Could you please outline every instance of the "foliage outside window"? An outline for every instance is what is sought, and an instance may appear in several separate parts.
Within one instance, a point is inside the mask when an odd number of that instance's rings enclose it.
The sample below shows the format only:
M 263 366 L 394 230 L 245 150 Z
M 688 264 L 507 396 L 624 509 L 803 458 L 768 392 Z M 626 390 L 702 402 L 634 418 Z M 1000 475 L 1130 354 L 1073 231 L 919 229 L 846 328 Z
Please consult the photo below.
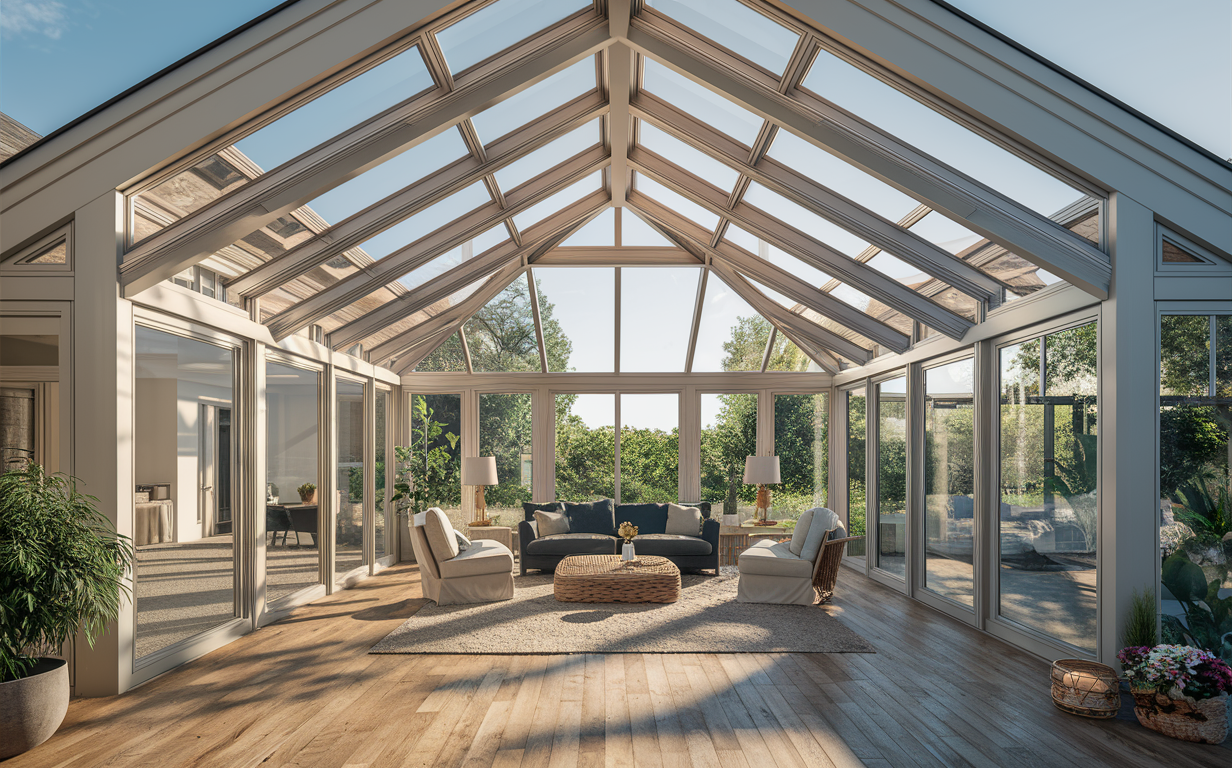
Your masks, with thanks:
M 877 495 L 875 511 L 878 531 L 875 563 L 877 567 L 902 578 L 907 574 L 905 566 L 907 531 L 906 520 L 907 410 L 905 377 L 901 376 L 875 385 L 878 401 L 877 462 L 878 470 Z
M 375 511 L 373 523 L 374 533 L 374 551 L 377 558 L 392 554 L 392 547 L 387 536 L 387 516 L 385 500 L 387 492 L 387 433 L 389 418 L 388 412 L 391 394 L 388 390 L 376 389 L 375 396 L 374 471 L 375 498 L 374 503 Z
M 974 490 L 974 360 L 970 358 L 925 370 L 924 378 L 924 419 L 925 441 L 924 473 L 925 489 L 925 585 L 929 590 L 969 606 L 973 605 L 973 567 L 975 503 Z
M 797 519 L 801 512 L 811 508 L 828 506 L 828 393 L 820 394 L 776 395 L 774 399 L 774 436 L 775 454 L 779 457 L 781 480 L 772 497 L 774 517 Z
M 463 529 L 465 525 L 461 508 L 461 452 L 459 436 L 461 432 L 461 396 L 454 394 L 415 394 L 410 397 L 410 445 L 395 448 L 399 467 L 394 499 L 400 512 L 415 514 L 436 506 L 446 513 L 455 528 Z
M 558 500 L 583 501 L 615 497 L 615 396 L 610 394 L 558 394 L 555 399 L 556 414 L 555 470 L 556 496 Z
M 619 444 L 620 466 L 620 503 L 666 503 L 679 501 L 679 431 L 678 426 L 679 396 L 675 394 L 621 394 L 622 423 Z
M 363 511 L 365 492 L 363 470 L 364 422 L 363 413 L 364 384 L 338 379 L 336 387 L 336 426 L 338 450 L 336 472 L 338 492 L 334 540 L 335 575 L 344 574 L 365 563 L 363 545 Z
M 495 456 L 499 484 L 485 489 L 485 496 L 489 518 L 498 520 L 499 524 L 516 526 L 522 512 L 521 503 L 531 501 L 532 479 L 532 398 L 530 394 L 479 394 L 479 456 Z
M 867 458 L 866 454 L 867 406 L 865 390 L 861 388 L 845 392 L 847 425 L 846 445 L 847 461 L 848 519 L 847 525 L 849 536 L 866 536 L 866 478 Z M 851 557 L 864 558 L 866 551 L 866 541 L 848 542 L 846 554 Z
M 739 514 L 742 521 L 753 517 L 756 487 L 742 483 L 745 458 L 756 453 L 757 395 L 750 393 L 729 394 L 700 394 L 702 418 L 701 443 L 701 484 L 702 500 L 712 503 L 715 514 L 721 508 L 722 514 Z

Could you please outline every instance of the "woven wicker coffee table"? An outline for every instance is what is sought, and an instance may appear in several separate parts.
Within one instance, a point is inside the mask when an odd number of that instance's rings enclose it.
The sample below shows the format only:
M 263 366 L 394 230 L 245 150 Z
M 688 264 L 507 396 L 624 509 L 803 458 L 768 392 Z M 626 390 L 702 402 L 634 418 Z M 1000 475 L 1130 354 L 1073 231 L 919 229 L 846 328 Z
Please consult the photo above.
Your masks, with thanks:
M 557 601 L 570 602 L 670 603 L 679 600 L 681 585 L 680 573 L 676 565 L 666 558 L 655 556 L 641 556 L 630 564 L 622 561 L 618 555 L 576 555 L 565 558 L 557 567 L 554 578 L 554 594 Z

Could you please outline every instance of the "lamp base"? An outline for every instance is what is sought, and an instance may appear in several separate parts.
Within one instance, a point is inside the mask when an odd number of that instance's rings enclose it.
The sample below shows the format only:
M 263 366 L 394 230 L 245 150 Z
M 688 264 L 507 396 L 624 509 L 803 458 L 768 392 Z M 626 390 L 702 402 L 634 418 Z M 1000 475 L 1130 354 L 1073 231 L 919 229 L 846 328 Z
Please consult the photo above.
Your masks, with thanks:
M 758 519 L 751 522 L 753 526 L 773 526 L 778 525 L 778 521 L 771 520 L 765 519 Z
M 468 524 L 472 527 L 476 527 L 489 526 L 493 524 L 491 519 L 484 519 L 472 521 L 472 522 Z
M 752 523 L 757 526 L 772 526 L 777 525 L 777 521 L 767 519 L 769 513 L 771 493 L 769 489 L 764 485 L 759 485 L 757 495 L 755 512 L 756 518 Z

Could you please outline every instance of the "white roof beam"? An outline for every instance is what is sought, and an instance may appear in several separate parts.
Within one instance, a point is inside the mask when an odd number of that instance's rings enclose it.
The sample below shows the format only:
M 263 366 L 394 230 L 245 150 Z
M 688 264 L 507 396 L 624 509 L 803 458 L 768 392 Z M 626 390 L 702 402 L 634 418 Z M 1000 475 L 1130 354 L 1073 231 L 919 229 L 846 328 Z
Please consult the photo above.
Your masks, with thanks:
M 1003 196 L 870 125 L 818 99 L 813 110 L 808 110 L 802 102 L 736 77 L 648 31 L 652 27 L 637 22 L 626 40 L 634 49 L 657 60 L 706 87 L 713 88 L 736 103 L 759 114 L 910 195 L 928 202 L 933 208 L 967 223 L 971 229 L 1044 267 L 1099 299 L 1106 299 L 1111 278 L 1111 265 L 1107 255 L 1043 216 Z
M 540 267 L 582 266 L 587 267 L 660 267 L 701 266 L 701 262 L 694 256 L 686 251 L 671 248 L 595 247 L 585 247 L 567 248 L 558 247 L 534 260 L 531 266 Z
M 624 206 L 629 174 L 627 163 L 627 154 L 631 139 L 630 97 L 633 79 L 633 53 L 627 46 L 617 43 L 608 48 L 605 54 L 607 65 L 607 89 L 610 106 L 609 121 L 609 144 L 612 156 L 610 175 L 613 204 L 618 207 Z M 624 4 L 627 10 L 629 3 L 625 0 Z
M 457 90 L 441 95 L 438 90 L 401 106 L 348 131 L 269 172 L 231 194 L 181 219 L 130 250 L 119 268 L 126 298 L 167 278 L 341 184 L 574 63 L 596 53 L 611 44 L 606 23 L 547 47 L 540 53 L 498 69 L 489 76 L 458 84 Z

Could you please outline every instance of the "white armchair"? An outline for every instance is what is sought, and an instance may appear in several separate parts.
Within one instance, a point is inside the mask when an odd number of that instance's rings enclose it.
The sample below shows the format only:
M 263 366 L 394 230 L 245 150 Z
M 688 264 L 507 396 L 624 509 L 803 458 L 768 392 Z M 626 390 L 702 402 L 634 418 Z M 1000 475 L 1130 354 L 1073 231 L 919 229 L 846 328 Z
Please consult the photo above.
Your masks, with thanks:
M 739 579 L 737 600 L 742 602 L 811 605 L 820 597 L 823 602 L 830 597 L 846 540 L 843 526 L 834 512 L 825 508 L 815 508 L 802 513 L 790 541 L 778 542 L 764 539 L 756 542 L 739 555 L 738 561 Z
M 501 543 L 491 540 L 474 540 L 466 550 L 460 550 L 455 532 L 445 514 L 438 507 L 427 510 L 424 525 L 412 525 L 411 530 L 412 547 L 420 567 L 423 595 L 441 605 L 480 603 L 507 600 L 513 597 L 513 572 L 514 560 L 511 551 Z

